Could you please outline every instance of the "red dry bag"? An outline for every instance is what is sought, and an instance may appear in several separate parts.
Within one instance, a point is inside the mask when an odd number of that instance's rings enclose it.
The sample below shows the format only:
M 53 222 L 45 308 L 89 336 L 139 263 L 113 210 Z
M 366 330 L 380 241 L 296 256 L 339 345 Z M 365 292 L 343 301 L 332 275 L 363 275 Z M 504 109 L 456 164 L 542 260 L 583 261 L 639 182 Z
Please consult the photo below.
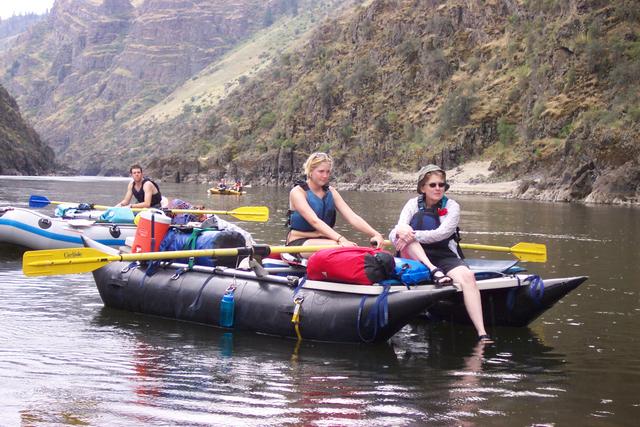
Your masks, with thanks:
M 307 278 L 313 280 L 320 280 L 341 282 L 351 284 L 370 285 L 392 277 L 395 269 L 395 261 L 391 254 L 383 250 L 364 247 L 340 247 L 342 248 L 326 249 L 316 252 L 308 259 L 307 268 Z

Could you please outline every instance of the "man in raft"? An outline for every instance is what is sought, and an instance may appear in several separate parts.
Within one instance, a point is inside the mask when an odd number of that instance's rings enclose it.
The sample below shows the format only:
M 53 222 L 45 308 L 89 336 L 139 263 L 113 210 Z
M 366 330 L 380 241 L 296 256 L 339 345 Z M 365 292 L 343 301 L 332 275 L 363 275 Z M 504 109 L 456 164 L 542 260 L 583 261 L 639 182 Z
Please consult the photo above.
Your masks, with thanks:
M 130 169 L 132 180 L 128 185 L 127 191 L 122 201 L 115 206 L 119 207 L 142 208 L 161 208 L 162 196 L 160 192 L 159 187 L 153 180 L 143 177 L 142 168 L 139 164 L 134 164 Z M 131 203 L 132 196 L 133 198 L 134 196 L 138 203 Z

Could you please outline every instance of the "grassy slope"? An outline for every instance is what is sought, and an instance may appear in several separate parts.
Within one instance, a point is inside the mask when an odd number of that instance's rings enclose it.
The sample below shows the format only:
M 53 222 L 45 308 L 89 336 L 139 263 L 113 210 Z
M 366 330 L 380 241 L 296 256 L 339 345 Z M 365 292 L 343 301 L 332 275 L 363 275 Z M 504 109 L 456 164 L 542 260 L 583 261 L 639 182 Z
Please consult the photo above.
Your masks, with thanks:
M 231 51 L 176 89 L 162 101 L 131 121 L 128 126 L 143 124 L 150 121 L 160 123 L 174 118 L 184 112 L 186 106 L 190 108 L 211 108 L 238 86 L 240 80 L 244 77 L 250 78 L 268 66 L 273 58 L 278 56 L 297 45 L 312 23 L 308 15 L 294 18 L 285 17 L 272 26 L 257 33 L 249 40 Z

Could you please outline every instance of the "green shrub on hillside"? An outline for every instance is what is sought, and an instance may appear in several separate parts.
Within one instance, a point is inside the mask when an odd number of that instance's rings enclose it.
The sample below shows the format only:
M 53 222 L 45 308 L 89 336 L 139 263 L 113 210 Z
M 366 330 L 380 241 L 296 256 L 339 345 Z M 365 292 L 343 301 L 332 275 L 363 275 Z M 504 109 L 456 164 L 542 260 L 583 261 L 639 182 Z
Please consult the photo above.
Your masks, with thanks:
M 615 3 L 615 8 L 614 15 L 617 19 L 629 22 L 640 22 L 640 7 L 638 7 L 638 0 L 616 0 Z
M 569 123 L 562 128 L 558 134 L 558 137 L 563 138 L 567 138 L 573 131 L 573 123 Z
M 592 73 L 602 77 L 609 71 L 610 63 L 607 49 L 603 41 L 591 39 L 586 43 L 585 50 L 586 62 L 588 70 Z
M 404 63 L 411 64 L 416 62 L 419 56 L 419 40 L 412 38 L 410 38 L 403 41 L 396 49 L 396 53 L 401 59 Z
M 517 133 L 515 124 L 509 122 L 506 117 L 501 117 L 497 123 L 497 127 L 498 137 L 501 144 L 505 146 L 510 145 L 517 139 Z
M 259 123 L 259 127 L 263 129 L 271 129 L 275 123 L 276 119 L 276 114 L 273 112 L 269 111 L 264 113 L 263 114 L 260 118 Z
M 453 69 L 448 60 L 441 49 L 435 49 L 427 52 L 422 58 L 421 63 L 424 68 L 427 79 L 434 79 L 439 82 L 441 82 L 450 77 L 453 73 Z
M 360 59 L 354 64 L 353 72 L 347 81 L 347 88 L 356 93 L 360 92 L 365 87 L 372 81 L 375 76 L 376 68 L 371 59 L 368 56 Z
M 440 130 L 445 132 L 450 129 L 454 129 L 465 125 L 468 121 L 470 117 L 475 99 L 472 95 L 465 94 L 463 88 L 458 88 L 449 94 L 445 100 L 439 111 Z
M 331 109 L 333 102 L 333 91 L 337 83 L 338 79 L 333 73 L 329 72 L 322 72 L 317 79 L 316 88 L 323 105 L 327 109 Z
M 623 60 L 623 61 L 614 66 L 610 74 L 611 82 L 618 87 L 625 88 L 640 83 L 640 61 Z

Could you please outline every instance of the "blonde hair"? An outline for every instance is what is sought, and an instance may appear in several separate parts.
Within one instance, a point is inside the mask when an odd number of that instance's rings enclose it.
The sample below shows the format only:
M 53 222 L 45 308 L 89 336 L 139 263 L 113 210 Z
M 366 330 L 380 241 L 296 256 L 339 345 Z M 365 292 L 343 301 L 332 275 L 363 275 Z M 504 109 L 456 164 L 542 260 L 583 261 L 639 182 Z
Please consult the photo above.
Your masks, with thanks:
M 310 155 L 304 163 L 303 168 L 305 175 L 309 178 L 313 170 L 318 167 L 321 163 L 326 162 L 328 163 L 330 168 L 334 167 L 333 166 L 333 159 L 328 154 L 321 152 L 315 152 Z

